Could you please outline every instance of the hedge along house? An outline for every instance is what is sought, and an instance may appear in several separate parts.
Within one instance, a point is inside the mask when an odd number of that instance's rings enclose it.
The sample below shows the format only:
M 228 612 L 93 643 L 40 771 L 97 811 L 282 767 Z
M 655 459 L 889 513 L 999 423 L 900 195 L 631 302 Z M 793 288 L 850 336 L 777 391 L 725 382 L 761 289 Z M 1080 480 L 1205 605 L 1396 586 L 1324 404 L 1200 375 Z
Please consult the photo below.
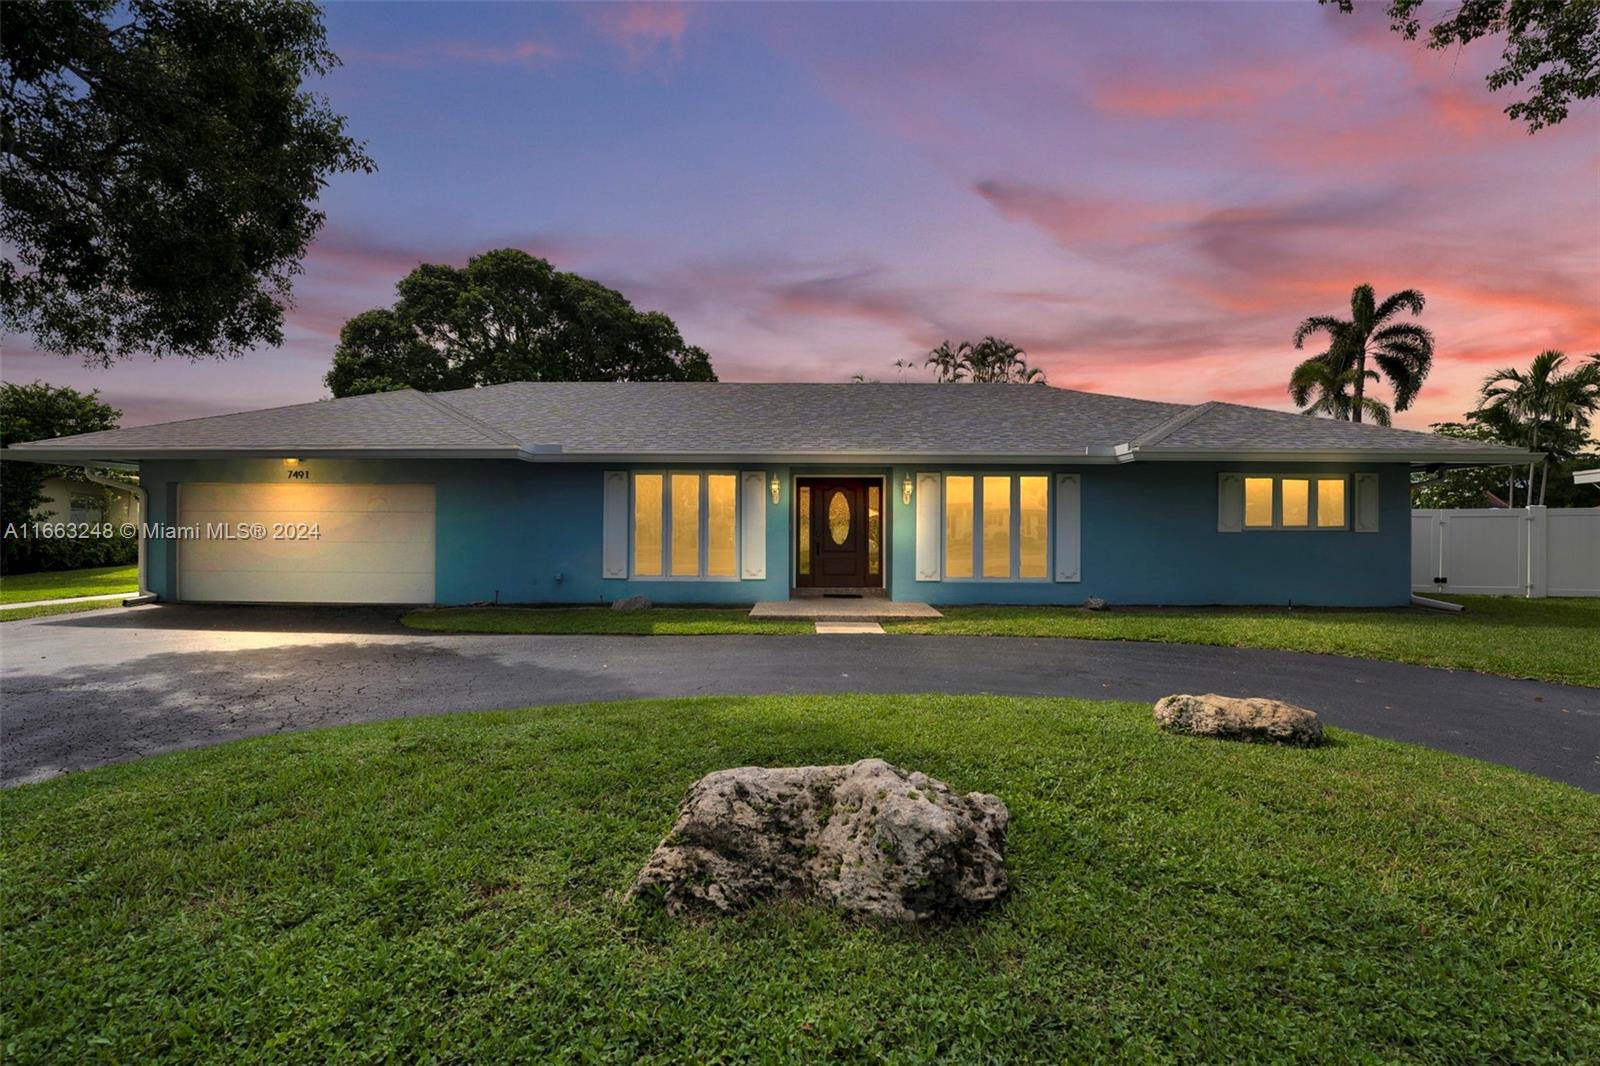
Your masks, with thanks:
M 516 383 L 435 395 L 407 390 L 83 435 L 10 447 L 8 459 L 137 468 L 154 526 L 147 543 L 148 589 L 164 601 L 335 603 L 602 603 L 641 593 L 660 603 L 741 604 L 812 594 L 860 594 L 931 603 L 1076 604 L 1093 595 L 1118 603 L 1400 605 L 1410 600 L 1409 471 L 1420 466 L 1526 462 L 1524 451 L 1221 403 L 1167 404 L 1031 385 L 635 383 Z

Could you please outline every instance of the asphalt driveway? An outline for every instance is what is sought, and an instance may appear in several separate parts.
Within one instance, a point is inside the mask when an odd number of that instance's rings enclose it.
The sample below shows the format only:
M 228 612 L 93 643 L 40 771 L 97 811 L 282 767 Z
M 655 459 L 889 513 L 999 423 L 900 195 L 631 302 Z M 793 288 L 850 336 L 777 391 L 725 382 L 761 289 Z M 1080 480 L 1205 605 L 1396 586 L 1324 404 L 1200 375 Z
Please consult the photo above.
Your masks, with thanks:
M 1268 695 L 1314 708 L 1332 725 L 1494 761 L 1600 792 L 1600 690 L 1470 673 L 1281 651 L 1058 639 L 898 636 L 529 637 L 434 634 L 404 629 L 393 610 L 156 606 L 10 622 L 0 628 L 0 784 L 35 781 L 73 770 L 254 735 L 394 717 L 594 700 L 709 694 L 950 692 L 1153 700 L 1173 691 Z

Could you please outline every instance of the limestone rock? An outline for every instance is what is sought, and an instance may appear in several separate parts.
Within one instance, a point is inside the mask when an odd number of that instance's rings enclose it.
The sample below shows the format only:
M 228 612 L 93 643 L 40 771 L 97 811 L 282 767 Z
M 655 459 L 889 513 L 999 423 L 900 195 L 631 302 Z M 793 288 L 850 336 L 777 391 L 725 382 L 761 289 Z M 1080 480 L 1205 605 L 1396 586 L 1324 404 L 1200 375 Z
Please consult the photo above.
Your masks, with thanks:
M 1283 745 L 1309 747 L 1320 745 L 1323 740 L 1323 727 L 1316 713 L 1301 707 L 1265 698 L 1240 698 L 1207 694 L 1203 695 L 1174 695 L 1162 698 L 1154 706 L 1154 720 L 1161 729 L 1175 733 L 1273 743 Z
M 1098 597 L 1088 597 L 1084 603 L 1084 609 L 1091 611 L 1104 611 L 1108 609 L 1108 603 L 1104 598 Z
M 815 899 L 852 914 L 887 919 L 917 921 L 972 911 L 1001 897 L 1008 888 L 1003 852 L 1010 811 L 995 795 L 957 794 L 942 782 L 917 772 L 908 772 L 877 758 L 842 766 L 728 769 L 707 775 L 689 789 L 673 826 L 634 881 L 629 898 L 659 899 L 674 915 L 695 910 L 736 912 L 767 898 L 785 896 Z
M 650 609 L 653 605 L 649 597 L 642 595 L 634 595 L 616 600 L 611 605 L 611 609 L 619 611 L 634 611 Z

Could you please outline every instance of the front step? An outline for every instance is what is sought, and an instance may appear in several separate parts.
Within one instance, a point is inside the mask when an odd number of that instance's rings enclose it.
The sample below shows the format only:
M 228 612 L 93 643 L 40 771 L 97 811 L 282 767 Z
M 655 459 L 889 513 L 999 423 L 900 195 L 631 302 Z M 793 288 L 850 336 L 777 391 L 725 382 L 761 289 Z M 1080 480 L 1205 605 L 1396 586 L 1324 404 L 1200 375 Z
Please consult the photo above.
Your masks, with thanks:
M 763 601 L 754 605 L 748 616 L 753 619 L 789 619 L 844 622 L 857 621 L 935 619 L 943 617 L 936 609 L 925 603 L 891 601 L 883 598 L 841 599 L 804 598 L 781 601 Z

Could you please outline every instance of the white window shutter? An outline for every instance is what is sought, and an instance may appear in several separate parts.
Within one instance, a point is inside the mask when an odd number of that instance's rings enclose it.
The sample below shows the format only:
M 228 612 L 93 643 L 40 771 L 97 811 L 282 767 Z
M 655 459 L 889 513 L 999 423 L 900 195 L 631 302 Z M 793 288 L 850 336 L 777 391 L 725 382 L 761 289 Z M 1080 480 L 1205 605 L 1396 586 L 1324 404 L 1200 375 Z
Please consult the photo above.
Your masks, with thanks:
M 941 530 L 942 518 L 941 495 L 941 476 L 935 472 L 917 473 L 915 480 L 916 538 L 916 581 L 940 581 L 942 576 L 941 557 Z
M 1080 580 L 1081 509 L 1081 483 L 1079 474 L 1057 474 L 1055 480 L 1056 489 L 1055 512 L 1055 581 L 1060 582 L 1076 582 Z
M 743 471 L 740 476 L 740 524 L 741 580 L 760 580 L 766 578 L 766 475 L 764 471 Z
M 606 471 L 603 478 L 603 579 L 626 579 L 628 572 L 628 518 L 629 476 L 626 471 Z
M 1379 485 L 1379 475 L 1375 473 L 1356 473 L 1352 478 L 1354 507 L 1352 528 L 1356 532 L 1375 533 L 1379 531 L 1380 496 Z
M 1224 473 L 1219 475 L 1218 486 L 1218 508 L 1217 527 L 1218 531 L 1227 533 L 1242 532 L 1244 511 L 1244 477 L 1240 474 Z

